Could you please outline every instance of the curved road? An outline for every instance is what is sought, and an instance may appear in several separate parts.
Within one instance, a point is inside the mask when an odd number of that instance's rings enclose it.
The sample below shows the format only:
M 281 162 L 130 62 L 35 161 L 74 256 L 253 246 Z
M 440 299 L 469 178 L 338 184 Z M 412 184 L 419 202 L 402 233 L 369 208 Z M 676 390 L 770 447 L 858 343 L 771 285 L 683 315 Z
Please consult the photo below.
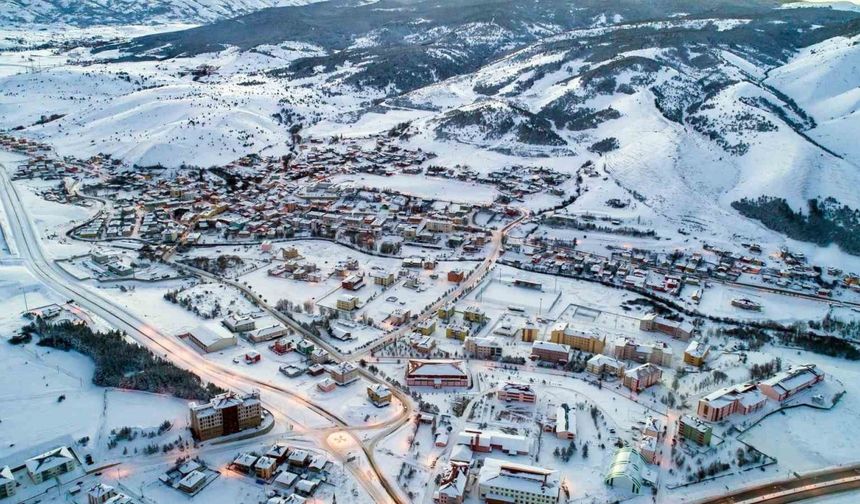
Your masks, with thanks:
M 27 215 L 20 197 L 12 183 L 4 166 L 0 163 L 0 196 L 8 217 L 11 233 L 21 258 L 35 277 L 64 297 L 74 300 L 80 306 L 98 315 L 111 325 L 124 331 L 140 344 L 185 369 L 192 371 L 203 379 L 223 387 L 246 391 L 256 388 L 272 393 L 277 402 L 270 397 L 263 400 L 264 406 L 282 423 L 286 420 L 299 427 L 298 431 L 314 439 L 323 447 L 332 448 L 335 455 L 343 455 L 330 441 L 330 430 L 308 428 L 289 416 L 288 411 L 306 409 L 340 427 L 353 441 L 346 446 L 357 445 L 368 459 L 373 474 L 368 475 L 354 464 L 347 464 L 348 468 L 376 502 L 405 502 L 389 484 L 372 458 L 373 454 L 348 430 L 384 428 L 384 434 L 401 425 L 409 418 L 410 402 L 404 403 L 404 410 L 395 418 L 388 422 L 371 426 L 351 427 L 337 416 L 288 389 L 247 376 L 207 360 L 176 338 L 163 334 L 116 303 L 100 296 L 81 286 L 44 254 L 40 240 Z

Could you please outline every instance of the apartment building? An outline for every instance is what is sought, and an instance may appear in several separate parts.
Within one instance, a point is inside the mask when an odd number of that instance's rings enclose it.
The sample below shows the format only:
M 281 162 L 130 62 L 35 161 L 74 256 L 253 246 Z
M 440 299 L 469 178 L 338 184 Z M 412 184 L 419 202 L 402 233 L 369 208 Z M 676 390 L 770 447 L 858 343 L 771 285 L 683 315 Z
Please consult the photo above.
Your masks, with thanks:
M 588 334 L 574 330 L 565 322 L 558 322 L 552 328 L 550 334 L 550 341 L 554 343 L 564 344 L 569 346 L 574 349 L 594 354 L 598 354 L 603 352 L 606 344 L 605 336 L 594 334 Z
M 690 440 L 702 446 L 709 446 L 712 435 L 712 427 L 701 420 L 690 415 L 682 415 L 678 420 L 678 433 L 682 438 Z
M 564 344 L 555 343 L 547 341 L 535 341 L 532 345 L 532 349 L 531 356 L 532 360 L 540 360 L 548 362 L 566 364 L 570 359 L 571 350 L 569 346 Z
M 506 382 L 497 392 L 497 399 L 508 402 L 520 402 L 532 404 L 536 402 L 536 394 L 531 385 L 511 382 Z
M 495 359 L 500 358 L 503 354 L 503 348 L 496 338 L 492 336 L 486 337 L 467 337 L 464 341 L 464 350 L 467 354 L 479 359 Z
M 221 436 L 232 434 L 240 431 L 257 427 L 262 423 L 262 408 L 259 393 L 255 391 L 251 394 L 241 395 L 231 392 L 216 395 L 209 403 L 200 404 L 192 402 L 190 405 L 191 429 L 195 439 L 206 440 Z
M 624 371 L 623 378 L 623 385 L 634 392 L 638 392 L 658 383 L 662 376 L 662 372 L 660 368 L 650 363 L 646 363 L 637 367 Z
M 79 466 L 78 460 L 68 447 L 62 446 L 27 460 L 25 464 L 28 474 L 33 482 L 38 484 L 74 470 Z

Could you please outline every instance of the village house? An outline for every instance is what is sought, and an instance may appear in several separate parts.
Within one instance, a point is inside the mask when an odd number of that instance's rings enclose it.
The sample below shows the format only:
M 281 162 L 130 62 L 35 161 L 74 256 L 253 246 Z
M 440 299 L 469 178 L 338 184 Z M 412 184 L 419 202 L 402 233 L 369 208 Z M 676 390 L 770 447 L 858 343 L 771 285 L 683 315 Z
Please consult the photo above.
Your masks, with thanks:
M 357 366 L 351 362 L 345 361 L 337 364 L 328 366 L 327 369 L 328 373 L 337 385 L 344 386 L 359 379 L 359 371 Z
M 367 387 L 367 393 L 370 400 L 376 407 L 383 407 L 390 404 L 392 397 L 391 390 L 386 385 L 375 383 Z
M 463 504 L 465 489 L 467 482 L 467 471 L 468 467 L 460 464 L 451 464 L 449 468 L 443 473 L 439 482 L 439 486 L 433 495 L 433 500 L 434 504 Z

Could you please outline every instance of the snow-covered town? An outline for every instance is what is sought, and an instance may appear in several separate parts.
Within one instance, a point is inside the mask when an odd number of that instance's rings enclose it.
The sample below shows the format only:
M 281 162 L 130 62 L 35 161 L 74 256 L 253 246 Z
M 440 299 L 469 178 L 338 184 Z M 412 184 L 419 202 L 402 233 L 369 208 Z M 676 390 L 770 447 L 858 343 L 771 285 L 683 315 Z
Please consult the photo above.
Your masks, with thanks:
M 860 500 L 860 434 L 851 427 L 860 414 L 860 275 L 857 125 L 860 41 L 860 8 L 853 4 L 716 0 L 712 9 L 695 2 L 603 2 L 425 1 L 159 0 L 148 7 L 81 0 L 77 9 L 54 0 L 0 9 L 0 312 L 0 504 L 329 504 L 591 504 L 852 503 Z

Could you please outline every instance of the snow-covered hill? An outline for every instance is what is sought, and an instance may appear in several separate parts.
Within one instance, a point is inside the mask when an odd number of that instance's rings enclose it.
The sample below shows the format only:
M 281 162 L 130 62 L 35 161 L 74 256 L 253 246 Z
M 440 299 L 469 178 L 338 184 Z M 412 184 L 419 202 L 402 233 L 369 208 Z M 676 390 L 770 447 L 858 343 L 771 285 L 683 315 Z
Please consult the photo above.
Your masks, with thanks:
M 860 153 L 857 149 L 860 13 L 819 8 L 785 9 L 779 2 L 718 0 L 719 10 L 676 0 L 583 0 L 573 12 L 565 0 L 528 4 L 512 0 L 412 1 L 384 0 L 374 3 L 334 0 L 325 4 L 278 8 L 191 29 L 84 47 L 45 47 L 5 56 L 9 62 L 24 58 L 64 58 L 72 52 L 81 64 L 64 64 L 33 74 L 19 73 L 0 78 L 0 126 L 54 144 L 61 153 L 83 156 L 105 152 L 139 165 L 209 165 L 229 162 L 248 153 L 281 154 L 290 151 L 293 131 L 305 136 L 387 134 L 394 126 L 406 146 L 437 152 L 439 163 L 464 164 L 485 173 L 506 165 L 537 164 L 579 176 L 582 165 L 596 167 L 596 173 L 570 210 L 604 210 L 609 199 L 637 201 L 637 217 L 665 221 L 663 225 L 698 233 L 709 230 L 749 237 L 761 232 L 761 225 L 738 217 L 731 203 L 761 196 L 783 198 L 793 208 L 803 208 L 809 199 L 830 197 L 854 209 L 860 208 Z
M 300 5 L 323 0 L 124 0 L 9 0 L 0 3 L 0 24 L 7 26 L 26 24 L 53 24 L 62 23 L 80 26 L 90 25 L 127 24 L 204 23 L 234 17 L 265 8 Z

